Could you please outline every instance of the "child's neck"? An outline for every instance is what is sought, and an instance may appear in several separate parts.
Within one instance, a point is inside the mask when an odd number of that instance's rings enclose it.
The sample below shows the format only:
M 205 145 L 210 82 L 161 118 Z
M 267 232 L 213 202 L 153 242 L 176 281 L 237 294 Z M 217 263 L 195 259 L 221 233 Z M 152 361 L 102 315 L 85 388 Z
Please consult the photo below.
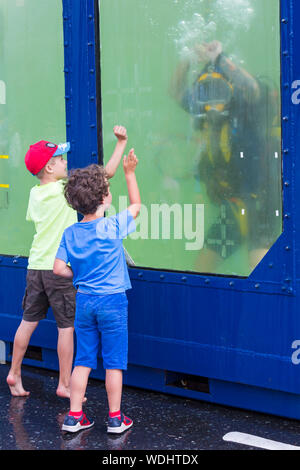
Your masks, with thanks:
M 86 214 L 80 222 L 87 222 L 95 220 L 104 216 L 104 211 L 103 209 L 99 209 L 98 211 L 92 214 Z
M 44 185 L 52 182 L 57 182 L 58 180 L 58 179 L 51 175 L 45 175 L 45 176 L 40 179 L 39 178 L 39 183 L 40 185 Z

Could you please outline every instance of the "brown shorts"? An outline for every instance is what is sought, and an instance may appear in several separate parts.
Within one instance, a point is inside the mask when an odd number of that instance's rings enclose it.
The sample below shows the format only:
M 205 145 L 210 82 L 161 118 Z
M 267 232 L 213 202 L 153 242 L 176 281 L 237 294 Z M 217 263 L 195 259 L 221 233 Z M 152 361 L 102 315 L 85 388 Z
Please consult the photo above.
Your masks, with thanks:
M 23 320 L 31 322 L 39 321 L 45 318 L 49 307 L 51 307 L 58 327 L 65 328 L 74 326 L 76 290 L 73 285 L 72 280 L 64 278 L 55 274 L 49 270 L 31 270 L 27 270 L 26 284 L 26 288 L 22 303 L 23 313 Z

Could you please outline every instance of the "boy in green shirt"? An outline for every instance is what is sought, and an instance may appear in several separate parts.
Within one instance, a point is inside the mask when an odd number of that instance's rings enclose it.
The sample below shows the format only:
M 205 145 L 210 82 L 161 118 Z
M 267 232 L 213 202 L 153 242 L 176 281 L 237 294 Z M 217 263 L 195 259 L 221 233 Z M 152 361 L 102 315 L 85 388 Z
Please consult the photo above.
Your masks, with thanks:
M 30 251 L 28 262 L 25 293 L 22 304 L 23 311 L 23 318 L 16 333 L 14 340 L 12 363 L 7 379 L 12 396 L 28 396 L 30 392 L 24 389 L 21 376 L 21 365 L 31 337 L 40 320 L 46 317 L 49 306 L 51 306 L 58 328 L 58 337 L 57 350 L 59 361 L 59 382 L 56 392 L 58 396 L 70 398 L 70 392 L 69 385 L 73 359 L 73 341 L 76 291 L 71 280 L 64 278 L 53 273 L 53 266 L 57 250 L 64 230 L 71 225 L 77 222 L 77 213 L 68 205 L 64 196 L 64 181 L 67 177 L 67 162 L 63 157 L 70 149 L 69 143 L 57 145 L 43 140 L 30 147 L 25 157 L 25 163 L 28 170 L 39 179 L 39 184 L 31 189 L 27 211 L 26 220 L 34 222 L 36 231 Z M 117 141 L 115 149 L 105 168 L 108 178 L 113 177 L 123 155 L 127 142 L 127 132 L 123 126 L 115 126 L 114 131 Z

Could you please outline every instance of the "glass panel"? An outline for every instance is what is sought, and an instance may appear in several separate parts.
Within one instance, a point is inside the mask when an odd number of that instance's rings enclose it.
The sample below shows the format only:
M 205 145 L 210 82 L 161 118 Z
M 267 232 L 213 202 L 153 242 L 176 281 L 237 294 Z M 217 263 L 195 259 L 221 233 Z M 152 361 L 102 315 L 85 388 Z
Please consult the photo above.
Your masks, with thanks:
M 125 246 L 135 265 L 145 267 L 244 276 L 248 276 L 282 232 L 280 93 L 280 39 L 279 0 L 142 0 L 101 0 L 100 5 L 101 76 L 104 145 L 104 160 L 108 160 L 114 145 L 112 129 L 115 124 L 126 125 L 129 139 L 128 149 L 133 146 L 139 159 L 137 174 L 144 206 L 139 217 L 137 232 L 128 237 Z M 126 202 L 118 197 L 127 193 L 121 168 L 112 183 L 114 210 L 121 210 Z
M 60 0 L 0 0 L 0 215 L 1 219 L 0 254 L 28 256 L 34 232 L 33 224 L 25 221 L 30 188 L 39 182 L 30 174 L 24 165 L 24 158 L 29 145 L 43 139 L 53 141 L 64 142 L 66 137 L 65 126 L 64 88 L 62 4 Z

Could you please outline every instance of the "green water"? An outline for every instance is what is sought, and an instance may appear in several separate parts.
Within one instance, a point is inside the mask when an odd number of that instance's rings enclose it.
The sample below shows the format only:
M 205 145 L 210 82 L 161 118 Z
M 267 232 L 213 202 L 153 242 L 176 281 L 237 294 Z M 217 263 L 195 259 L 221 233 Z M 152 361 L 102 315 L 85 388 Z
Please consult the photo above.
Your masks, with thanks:
M 65 126 L 64 86 L 62 4 L 61 0 L 0 0 L 0 80 L 2 95 L 0 91 L 0 155 L 9 155 L 8 159 L 0 159 L 0 184 L 9 184 L 9 188 L 0 188 L 0 213 L 1 221 L 0 244 L 0 253 L 10 255 L 19 255 L 28 256 L 34 232 L 33 224 L 25 221 L 26 212 L 30 188 L 39 181 L 27 171 L 24 162 L 25 154 L 30 144 L 43 139 L 52 141 L 65 142 Z
M 240 275 L 247 277 L 281 233 L 281 210 L 280 129 L 276 129 L 278 138 L 275 148 L 278 158 L 268 155 L 270 162 L 263 186 L 269 187 L 277 202 L 273 208 L 265 202 L 261 213 L 267 215 L 263 222 L 269 232 L 262 242 L 262 235 L 257 235 L 257 241 L 234 240 L 235 248 L 229 252 L 230 240 L 225 233 L 228 228 L 221 227 L 223 248 L 216 258 L 212 252 L 205 254 L 205 246 L 197 248 L 203 234 L 206 245 L 211 234 L 210 229 L 223 212 L 222 203 L 213 202 L 208 196 L 205 181 L 195 179 L 200 154 L 203 149 L 203 134 L 194 128 L 193 118 L 170 94 L 170 84 L 178 65 L 183 61 L 191 61 L 187 81 L 190 85 L 196 79 L 204 65 L 199 63 L 193 55 L 193 48 L 195 44 L 216 40 L 221 41 L 225 55 L 231 58 L 233 63 L 247 71 L 252 77 L 265 76 L 272 90 L 277 90 L 277 117 L 280 123 L 280 40 L 279 0 L 270 0 L 100 0 L 101 77 L 104 156 L 106 162 L 115 146 L 112 129 L 115 124 L 121 124 L 127 127 L 129 137 L 128 148 L 134 147 L 139 160 L 137 174 L 144 210 L 135 235 L 128 238 L 125 242 L 126 249 L 137 266 L 166 269 Z M 169 234 L 160 230 L 160 239 L 151 238 L 151 220 L 153 204 L 177 204 L 182 211 L 172 212 Z M 184 204 L 204 204 L 204 222 L 201 227 L 196 222 L 196 209 L 192 212 L 194 229 L 198 235 L 198 241 L 194 235 L 194 249 L 187 249 L 187 239 L 184 235 Z M 112 183 L 113 203 L 118 211 L 118 197 L 127 193 L 121 167 Z M 262 114 L 270 115 L 270 103 L 266 102 Z M 247 199 L 252 191 L 244 189 L 242 199 Z M 262 130 L 268 140 L 269 129 Z M 254 137 L 247 135 L 245 145 Z M 253 173 L 257 163 L 253 158 Z M 252 229 L 256 223 L 252 216 Z M 243 201 L 239 210 L 244 211 Z M 267 217 L 272 219 L 271 223 L 267 222 Z M 180 240 L 180 223 L 182 235 Z M 256 230 L 264 231 L 261 227 Z

